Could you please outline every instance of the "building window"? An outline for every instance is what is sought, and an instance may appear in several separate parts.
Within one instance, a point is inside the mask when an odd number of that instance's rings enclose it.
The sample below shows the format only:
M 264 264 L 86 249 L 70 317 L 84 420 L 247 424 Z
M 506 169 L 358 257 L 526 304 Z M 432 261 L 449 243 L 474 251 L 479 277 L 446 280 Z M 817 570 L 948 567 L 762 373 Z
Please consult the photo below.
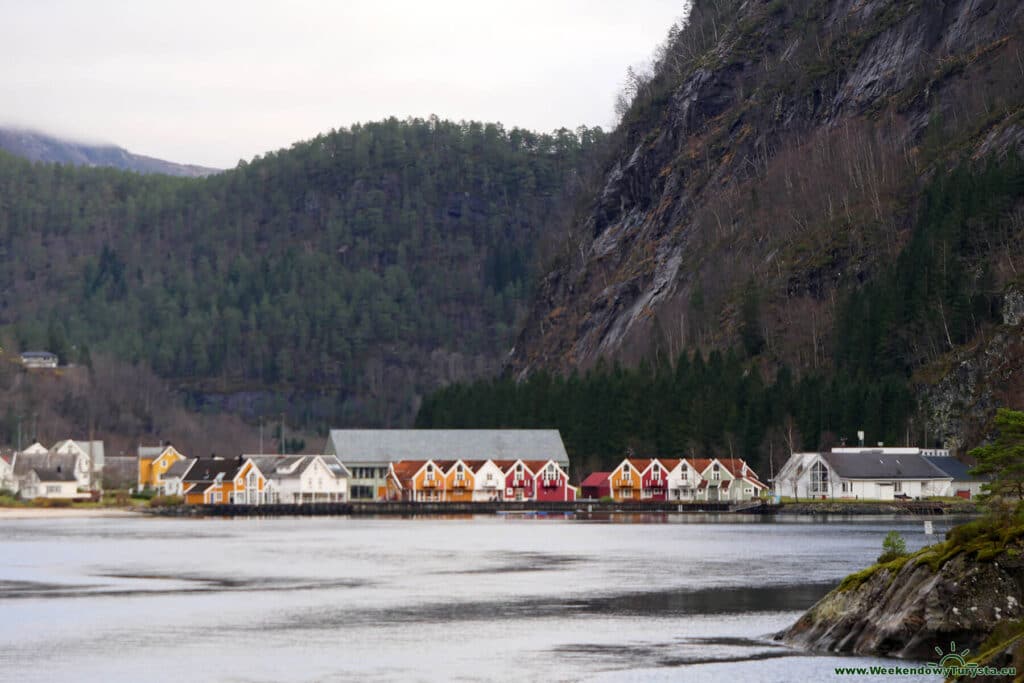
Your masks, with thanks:
M 713 467 L 712 476 L 712 480 L 716 481 L 720 480 L 720 466 L 716 463 Z
M 828 492 L 829 486 L 829 472 L 826 466 L 819 461 L 812 466 L 810 474 L 810 487 L 811 493 L 823 494 Z
M 894 492 L 898 493 L 902 492 L 902 482 L 897 481 L 897 482 L 893 482 Z

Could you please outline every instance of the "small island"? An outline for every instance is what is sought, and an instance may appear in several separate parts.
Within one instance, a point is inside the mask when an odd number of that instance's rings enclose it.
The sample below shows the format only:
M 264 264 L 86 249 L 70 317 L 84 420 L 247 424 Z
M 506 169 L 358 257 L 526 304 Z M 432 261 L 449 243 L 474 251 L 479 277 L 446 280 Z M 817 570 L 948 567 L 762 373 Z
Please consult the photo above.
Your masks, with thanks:
M 970 451 L 978 463 L 975 472 L 994 475 L 987 487 L 985 513 L 981 518 L 951 529 L 945 541 L 908 554 L 902 541 L 895 532 L 887 538 L 877 564 L 849 576 L 807 612 L 791 627 L 776 637 L 790 645 L 814 651 L 883 656 L 938 663 L 952 649 L 969 667 L 1014 668 L 1024 677 L 1024 413 L 1001 408 L 995 420 L 998 436 L 992 443 Z M 988 680 L 1007 680 L 1002 674 Z

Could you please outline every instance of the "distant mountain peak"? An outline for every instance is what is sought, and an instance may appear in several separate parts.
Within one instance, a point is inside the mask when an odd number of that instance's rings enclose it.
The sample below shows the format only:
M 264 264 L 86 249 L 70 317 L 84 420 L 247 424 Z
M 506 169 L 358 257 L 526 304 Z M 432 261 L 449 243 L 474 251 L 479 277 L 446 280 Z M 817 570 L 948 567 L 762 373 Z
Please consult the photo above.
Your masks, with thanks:
M 13 127 L 0 127 L 0 149 L 32 161 L 94 167 L 107 167 L 147 174 L 160 174 L 185 177 L 201 177 L 220 172 L 221 168 L 217 169 L 187 164 L 181 164 L 132 153 L 125 149 L 109 143 L 91 143 L 72 140 L 25 128 Z

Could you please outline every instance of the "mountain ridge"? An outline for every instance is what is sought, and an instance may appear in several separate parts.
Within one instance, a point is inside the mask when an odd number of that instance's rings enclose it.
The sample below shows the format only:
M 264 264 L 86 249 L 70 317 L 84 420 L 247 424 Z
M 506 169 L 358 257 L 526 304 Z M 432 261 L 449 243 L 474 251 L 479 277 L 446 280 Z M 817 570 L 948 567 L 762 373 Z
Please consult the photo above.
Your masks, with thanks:
M 137 154 L 112 144 L 92 144 L 64 138 L 28 128 L 12 127 L 0 127 L 0 149 L 34 162 L 71 164 L 88 167 L 107 167 L 147 174 L 161 174 L 184 177 L 203 177 L 223 170 L 190 164 L 183 164 Z

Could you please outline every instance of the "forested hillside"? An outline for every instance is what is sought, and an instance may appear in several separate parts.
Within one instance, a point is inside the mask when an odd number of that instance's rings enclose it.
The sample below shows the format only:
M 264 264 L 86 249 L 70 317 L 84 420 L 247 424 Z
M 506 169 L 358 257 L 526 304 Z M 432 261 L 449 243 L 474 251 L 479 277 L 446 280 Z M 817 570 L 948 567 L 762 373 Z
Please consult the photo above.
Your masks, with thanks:
M 895 3 L 882 0 L 697 0 L 686 24 L 672 29 L 648 72 L 631 70 L 601 179 L 589 189 L 556 262 L 542 279 L 503 381 L 448 388 L 424 403 L 420 425 L 548 424 L 566 429 L 571 454 L 607 464 L 624 452 L 741 454 L 767 472 L 766 459 L 791 448 L 816 449 L 866 430 L 868 442 L 971 445 L 981 439 L 996 406 L 1024 402 L 1024 219 L 1024 77 L 1024 6 L 1010 0 Z M 585 410 L 592 433 L 579 433 L 577 410 Z
M 493 372 L 510 347 L 516 321 L 529 296 L 531 269 L 558 225 L 603 135 L 597 128 L 542 135 L 492 124 L 393 119 L 333 132 L 205 179 L 181 179 L 29 162 L 0 153 L 0 320 L 8 349 L 49 348 L 68 362 L 87 363 L 98 351 L 130 364 L 143 363 L 186 393 L 191 406 L 209 412 L 224 408 L 248 415 L 288 413 L 291 423 L 320 428 L 345 424 L 398 425 L 412 421 L 419 394 L 444 382 Z

